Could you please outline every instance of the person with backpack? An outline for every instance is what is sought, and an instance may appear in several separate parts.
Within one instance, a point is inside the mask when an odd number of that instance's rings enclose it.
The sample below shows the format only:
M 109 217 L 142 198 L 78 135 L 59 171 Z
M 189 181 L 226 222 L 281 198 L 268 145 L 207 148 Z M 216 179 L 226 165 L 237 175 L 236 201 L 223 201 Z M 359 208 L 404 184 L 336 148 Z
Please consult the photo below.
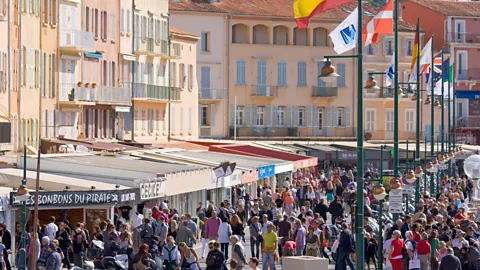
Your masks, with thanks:
M 77 223 L 76 225 L 76 229 L 72 232 L 73 244 L 72 242 L 73 249 L 73 253 L 74 265 L 78 267 L 83 268 L 83 257 L 85 249 L 86 235 L 84 231 L 83 231 L 81 227 L 81 223 Z
M 71 269 L 70 262 L 69 254 L 70 246 L 72 242 L 70 235 L 68 232 L 67 227 L 65 223 L 61 222 L 58 227 L 59 227 L 59 231 L 57 231 L 56 236 L 56 238 L 59 242 L 59 246 L 65 255 L 63 259 L 63 267 L 66 268 Z
M 152 242 L 152 238 L 154 234 L 154 230 L 151 224 L 151 219 L 149 218 L 145 218 L 143 223 L 140 228 L 140 235 L 142 243 L 144 243 L 150 246 Z
M 213 240 L 209 242 L 208 246 L 210 251 L 209 252 L 206 259 L 206 263 L 207 267 L 206 270 L 223 270 L 227 269 L 226 266 L 225 262 L 226 262 L 224 255 L 220 250 L 220 243 L 214 240 Z

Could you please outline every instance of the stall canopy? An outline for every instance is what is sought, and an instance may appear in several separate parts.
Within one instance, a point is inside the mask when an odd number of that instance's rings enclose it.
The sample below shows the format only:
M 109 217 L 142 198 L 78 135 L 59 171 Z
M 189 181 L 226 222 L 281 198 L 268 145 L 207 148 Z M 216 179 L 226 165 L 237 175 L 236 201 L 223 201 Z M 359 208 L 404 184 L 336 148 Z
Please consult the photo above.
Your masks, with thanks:
M 212 145 L 209 147 L 209 151 L 248 156 L 255 157 L 265 157 L 278 159 L 293 162 L 295 169 L 305 168 L 310 167 L 316 166 L 318 162 L 318 158 L 300 155 L 274 150 L 248 145 Z

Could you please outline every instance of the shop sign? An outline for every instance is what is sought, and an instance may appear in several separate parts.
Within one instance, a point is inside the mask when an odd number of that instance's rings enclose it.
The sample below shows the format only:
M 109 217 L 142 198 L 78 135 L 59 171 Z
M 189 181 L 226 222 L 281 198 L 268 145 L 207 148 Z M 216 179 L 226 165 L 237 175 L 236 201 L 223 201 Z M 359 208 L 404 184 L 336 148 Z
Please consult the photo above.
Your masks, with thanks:
M 399 214 L 403 213 L 403 204 L 402 206 L 403 193 L 402 189 L 392 189 L 389 193 L 389 213 L 395 214 Z
M 245 184 L 257 181 L 259 178 L 258 179 L 258 174 L 257 170 L 253 170 L 251 171 L 247 171 L 242 173 L 241 179 L 241 183 L 244 184 Z
M 136 202 L 137 198 L 139 198 L 139 189 L 137 188 L 133 188 L 135 189 L 119 190 L 120 203 Z
M 88 191 L 43 191 L 39 192 L 38 203 L 39 206 L 71 206 L 94 205 L 101 205 L 106 204 L 111 205 L 115 205 L 121 202 L 118 190 L 106 190 L 104 191 L 90 190 Z M 10 204 L 13 206 L 21 206 L 23 202 L 17 201 L 15 192 L 10 192 Z M 33 206 L 35 203 L 35 192 L 30 192 L 31 196 L 26 202 L 28 206 Z
M 241 180 L 242 176 L 240 172 L 235 172 L 235 173 L 228 176 L 217 178 L 214 172 L 212 172 L 211 177 L 211 182 L 210 187 L 211 189 L 223 187 L 229 187 L 241 184 Z
M 347 159 L 351 160 L 353 159 L 357 159 L 357 153 L 355 152 L 345 152 L 347 153 L 341 152 L 340 155 L 340 159 Z
M 294 165 L 295 169 L 306 168 L 317 166 L 318 162 L 318 157 L 314 157 L 310 158 L 297 161 L 294 162 Z
M 273 163 L 272 165 L 262 166 L 257 169 L 258 171 L 258 179 L 261 179 L 270 177 L 275 176 L 275 166 Z
M 135 185 L 139 187 L 140 191 L 140 199 L 143 200 L 147 200 L 159 198 L 166 196 L 165 195 L 164 187 L 163 182 L 167 179 L 163 178 L 153 178 L 155 179 L 135 180 Z

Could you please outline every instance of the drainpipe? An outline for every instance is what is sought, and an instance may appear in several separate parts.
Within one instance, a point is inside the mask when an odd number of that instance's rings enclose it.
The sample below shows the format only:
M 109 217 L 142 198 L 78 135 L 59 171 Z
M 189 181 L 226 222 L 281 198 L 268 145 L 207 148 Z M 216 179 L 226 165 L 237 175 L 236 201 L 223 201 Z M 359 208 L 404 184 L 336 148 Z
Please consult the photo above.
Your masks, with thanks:
M 134 61 L 131 68 L 132 68 L 132 73 L 131 94 L 132 98 L 131 113 L 131 123 L 132 121 L 131 130 L 131 141 L 134 142 L 135 140 L 134 136 L 135 136 L 134 132 L 135 128 L 135 107 L 134 92 L 135 74 L 135 70 L 137 62 L 138 61 Z M 135 0 L 133 0 L 132 3 L 132 54 L 135 55 L 135 4 Z
M 170 14 L 168 14 L 167 21 L 167 28 L 168 36 L 167 34 L 168 42 L 168 46 L 167 51 L 168 59 L 167 64 L 168 62 L 168 71 L 169 69 L 168 76 L 168 104 L 167 102 L 168 110 L 168 128 L 167 132 L 168 136 L 167 137 L 167 141 L 170 142 L 171 138 L 171 90 L 172 92 L 171 85 L 171 62 L 170 53 L 171 39 L 169 30 L 170 20 Z
M 226 74 L 227 81 L 227 85 L 226 89 L 227 93 L 227 102 L 226 106 L 227 106 L 226 110 L 227 112 L 226 117 L 227 115 L 226 121 L 226 125 L 224 125 L 226 128 L 226 134 L 225 132 L 227 139 L 229 136 L 229 129 L 228 122 L 230 118 L 230 114 L 234 114 L 236 110 L 236 107 L 235 110 L 229 113 L 229 108 L 231 107 L 229 103 L 230 101 L 230 78 L 228 70 L 229 70 L 230 64 L 230 38 L 232 14 L 228 14 L 227 17 L 227 38 L 226 36 L 227 44 L 227 65 L 226 72 L 223 74 Z M 225 72 L 225 67 L 224 70 Z
M 36 71 L 38 76 L 41 77 L 39 81 L 40 82 L 39 89 L 39 106 L 38 121 L 39 121 L 38 125 L 36 125 L 38 129 L 37 131 L 37 135 L 35 135 L 39 138 L 37 140 L 39 151 L 40 153 L 41 132 L 42 128 L 41 128 L 42 106 L 42 94 L 43 76 L 40 76 L 41 72 Z M 39 5 L 39 64 L 38 62 L 40 70 L 41 68 L 41 61 L 43 60 L 42 51 L 42 19 L 43 21 L 42 14 L 42 6 L 44 5 Z M 58 57 L 60 57 L 59 53 L 58 55 L 57 53 Z
M 17 151 L 18 150 L 22 147 L 20 144 L 20 136 L 24 136 L 21 131 L 22 108 L 21 104 L 22 98 L 22 92 L 21 79 L 20 77 L 22 74 L 21 70 L 22 66 L 23 57 L 22 52 L 22 30 L 21 32 L 22 24 L 22 11 L 21 13 L 22 5 L 22 1 L 19 1 L 18 9 L 19 23 L 18 29 L 19 35 L 18 34 L 19 52 L 19 58 L 20 60 L 18 65 L 19 69 L 18 70 L 20 75 L 18 78 L 18 96 L 17 100 L 18 106 L 18 123 L 17 130 L 18 128 L 17 134 L 19 134 L 18 140 L 19 142 Z
M 7 14 L 7 42 L 8 46 L 7 59 L 8 64 L 7 67 L 9 67 L 11 63 L 11 38 L 10 36 L 11 34 L 10 26 L 11 27 L 10 19 L 11 21 L 10 8 L 11 2 L 10 0 L 8 1 Z M 10 73 L 12 69 L 8 68 L 5 69 L 5 74 L 7 82 L 8 100 L 8 112 L 11 125 L 12 124 L 11 103 L 11 86 Z M 11 139 L 13 138 L 11 137 L 10 138 L 10 142 L 12 143 Z M 10 135 L 11 136 L 12 136 L 12 131 Z M 8 72 L 8 77 L 7 74 L 7 70 Z

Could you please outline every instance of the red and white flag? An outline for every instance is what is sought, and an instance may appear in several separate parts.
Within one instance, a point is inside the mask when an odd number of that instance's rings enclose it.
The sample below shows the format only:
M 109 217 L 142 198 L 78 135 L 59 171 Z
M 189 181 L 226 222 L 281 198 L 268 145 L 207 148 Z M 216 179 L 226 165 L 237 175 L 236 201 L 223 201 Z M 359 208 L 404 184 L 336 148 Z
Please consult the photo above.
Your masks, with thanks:
M 370 44 L 378 44 L 378 34 L 393 34 L 393 4 L 394 0 L 390 0 L 377 15 L 375 15 L 373 19 L 364 27 L 363 32 L 363 41 L 367 47 Z

